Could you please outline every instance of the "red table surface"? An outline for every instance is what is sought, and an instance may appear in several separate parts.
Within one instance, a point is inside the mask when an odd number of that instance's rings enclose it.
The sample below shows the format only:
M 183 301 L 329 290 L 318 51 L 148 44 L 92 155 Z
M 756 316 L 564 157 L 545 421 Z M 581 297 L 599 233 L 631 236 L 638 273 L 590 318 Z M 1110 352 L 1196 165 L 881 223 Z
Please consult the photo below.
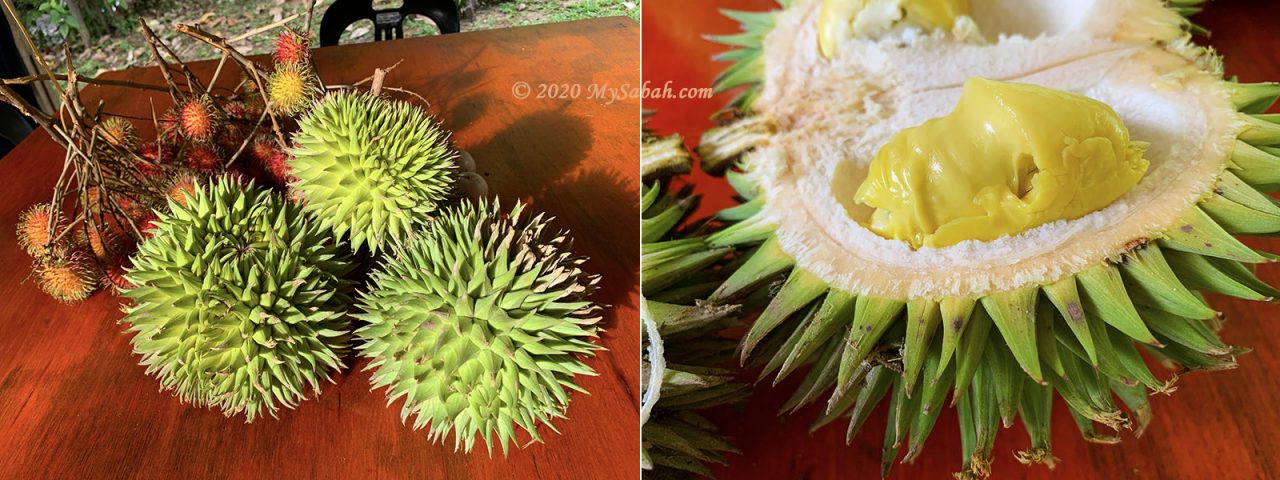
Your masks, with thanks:
M 1013 452 L 1030 446 L 1020 423 L 1000 433 L 994 452 L 994 478 L 1110 479 L 1115 478 L 1172 479 L 1247 479 L 1280 477 L 1280 392 L 1273 372 L 1280 370 L 1280 356 L 1267 340 L 1280 338 L 1280 306 L 1215 297 L 1210 302 L 1229 319 L 1223 334 L 1227 342 L 1256 349 L 1240 358 L 1239 370 L 1192 374 L 1181 379 L 1174 395 L 1152 397 L 1155 419 L 1141 439 L 1128 435 L 1120 445 L 1096 445 L 1083 442 L 1060 398 L 1054 406 L 1053 453 L 1062 460 L 1054 471 L 1041 466 L 1023 467 L 1013 459 Z M 712 469 L 721 479 L 856 479 L 878 477 L 885 420 L 885 405 L 880 406 L 851 445 L 845 446 L 845 425 L 840 422 L 809 435 L 808 424 L 821 413 L 815 405 L 789 417 L 777 417 L 778 410 L 804 376 L 800 371 L 774 389 L 762 381 L 745 406 L 721 408 L 710 413 L 743 454 L 729 456 L 729 465 Z M 701 2 L 646 0 L 642 18 L 644 79 L 656 86 L 670 81 L 674 87 L 706 87 L 724 66 L 708 59 L 725 48 L 704 39 L 703 34 L 738 33 L 737 23 L 717 13 L 717 9 L 764 10 L 776 8 L 776 2 L 764 0 Z M 1265 0 L 1217 0 L 1193 20 L 1214 32 L 1207 42 L 1225 56 L 1227 74 L 1239 76 L 1241 82 L 1280 81 L 1280 31 L 1275 25 L 1280 16 L 1280 4 Z M 708 100 L 646 98 L 643 108 L 658 111 L 646 125 L 660 134 L 681 133 L 692 147 L 702 131 L 714 125 L 709 118 L 733 96 L 725 93 Z M 896 465 L 890 479 L 941 479 L 960 469 L 962 455 L 954 410 L 943 412 L 920 458 L 912 465 Z M 688 178 L 703 196 L 701 215 L 735 204 L 726 182 L 696 172 Z M 1273 264 L 1261 266 L 1259 276 L 1273 284 L 1280 284 L 1280 268 Z M 1280 252 L 1280 239 L 1248 239 L 1251 247 Z
M 316 49 L 314 53 L 322 77 L 330 84 L 350 84 L 404 59 L 385 79 L 385 86 L 406 88 L 431 100 L 430 110 L 453 135 L 453 141 L 473 155 L 492 192 L 509 205 L 517 198 L 556 217 L 553 227 L 572 231 L 575 252 L 591 257 L 584 267 L 603 276 L 596 300 L 607 305 L 600 344 L 609 349 L 586 361 L 600 375 L 574 379 L 591 394 L 572 394 L 566 418 L 553 422 L 558 434 L 543 424 L 538 431 L 546 442 L 488 457 L 482 445 L 470 454 L 454 451 L 452 438 L 438 445 L 400 422 L 401 401 L 387 407 L 385 390 L 371 391 L 364 360 L 356 361 L 319 395 L 288 411 L 248 424 L 215 411 L 184 405 L 143 371 L 120 324 L 120 298 L 102 292 L 77 305 L 59 305 L 27 279 L 31 261 L 17 246 L 13 226 L 27 206 L 50 199 L 64 153 L 43 131 L 35 132 L 0 162 L 0 332 L 0 478 L 334 478 L 525 479 L 637 478 L 639 353 L 637 248 L 618 248 L 637 244 L 639 100 L 513 98 L 515 82 L 630 85 L 639 83 L 638 24 L 620 17 Z M 149 116 L 148 97 L 165 109 L 168 96 L 116 89 L 90 89 L 85 93 L 87 106 L 104 97 L 111 112 Z M 163 84 L 156 69 L 139 69 L 110 73 L 111 78 Z M 216 61 L 193 64 L 196 75 L 209 79 Z

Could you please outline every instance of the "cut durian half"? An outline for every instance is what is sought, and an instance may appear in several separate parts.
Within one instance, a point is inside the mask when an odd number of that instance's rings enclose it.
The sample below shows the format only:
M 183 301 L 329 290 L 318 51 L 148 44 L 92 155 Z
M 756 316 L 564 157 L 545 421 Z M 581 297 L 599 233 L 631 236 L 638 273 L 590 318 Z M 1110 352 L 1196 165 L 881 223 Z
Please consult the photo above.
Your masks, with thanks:
M 827 398 L 827 410 L 815 427 L 849 415 L 851 437 L 881 398 L 890 397 L 891 422 L 886 436 L 884 470 L 907 448 L 907 461 L 918 455 L 950 389 L 960 417 L 966 478 L 987 476 L 996 426 L 1022 416 L 1034 448 L 1017 456 L 1023 462 L 1053 463 L 1048 434 L 1052 394 L 1063 396 L 1086 439 L 1099 442 L 1119 439 L 1095 427 L 1142 430 L 1150 419 L 1147 391 L 1168 392 L 1173 380 L 1157 378 L 1147 367 L 1139 350 L 1193 370 L 1233 369 L 1239 349 L 1223 344 L 1216 334 L 1219 317 L 1199 291 L 1270 302 L 1280 292 L 1255 277 L 1252 266 L 1275 257 L 1247 247 L 1233 236 L 1280 233 L 1280 208 L 1264 192 L 1280 190 L 1280 117 L 1262 114 L 1280 94 L 1275 84 L 1240 85 L 1223 79 L 1219 58 L 1188 40 L 1189 23 L 1179 14 L 1193 12 L 1200 2 L 1034 0 L 971 0 L 970 15 L 984 41 L 958 38 L 950 32 L 895 31 L 881 36 L 841 36 L 826 55 L 819 40 L 824 0 L 797 0 L 778 12 L 729 14 L 744 24 L 744 34 L 714 38 L 736 48 L 719 58 L 735 62 L 716 80 L 719 91 L 745 87 L 734 103 L 742 117 L 704 135 L 699 151 L 706 169 L 727 172 L 744 203 L 719 215 L 729 226 L 707 238 L 707 248 L 750 250 L 735 271 L 708 299 L 722 305 L 765 290 L 773 295 L 741 343 L 742 361 L 756 360 L 779 381 L 806 364 L 812 367 L 785 410 Z M 999 239 L 920 249 L 878 235 L 864 226 L 872 211 L 853 200 L 873 158 L 894 134 L 951 112 L 971 77 L 1029 84 L 1089 97 L 1113 108 L 1136 141 L 1147 143 L 1148 170 L 1138 184 L 1105 207 L 1078 218 L 1048 223 Z

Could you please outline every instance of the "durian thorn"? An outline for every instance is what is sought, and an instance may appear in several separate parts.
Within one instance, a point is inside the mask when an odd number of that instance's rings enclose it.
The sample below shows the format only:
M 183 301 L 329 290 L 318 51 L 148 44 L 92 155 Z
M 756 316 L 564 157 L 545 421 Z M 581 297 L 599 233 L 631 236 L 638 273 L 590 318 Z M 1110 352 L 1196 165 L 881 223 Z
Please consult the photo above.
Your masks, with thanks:
M 1106 426 L 1116 431 L 1127 430 L 1133 428 L 1127 415 L 1123 412 L 1118 410 L 1107 412 L 1101 412 L 1090 418 L 1090 419 Z
M 975 451 L 971 456 L 969 460 L 969 465 L 961 472 L 954 474 L 954 478 L 958 480 L 984 480 L 990 477 L 992 459 L 984 457 L 981 452 Z
M 1105 435 L 1094 432 L 1082 435 L 1085 441 L 1090 443 L 1111 445 L 1118 444 L 1122 441 L 1119 436 L 1109 435 Z
M 1170 395 L 1177 390 L 1176 384 L 1180 377 L 1181 376 L 1175 375 L 1167 381 L 1158 388 L 1153 389 L 1152 395 L 1159 394 Z
M 1127 255 L 1144 248 L 1153 240 L 1149 238 L 1139 238 L 1132 240 L 1125 245 L 1122 255 Z M 1120 263 L 1124 263 L 1123 259 Z
M 1046 466 L 1051 470 L 1055 468 L 1059 459 L 1053 455 L 1049 450 L 1041 448 L 1033 448 L 1032 450 L 1020 451 L 1015 452 L 1015 459 L 1019 462 L 1024 465 L 1041 464 Z

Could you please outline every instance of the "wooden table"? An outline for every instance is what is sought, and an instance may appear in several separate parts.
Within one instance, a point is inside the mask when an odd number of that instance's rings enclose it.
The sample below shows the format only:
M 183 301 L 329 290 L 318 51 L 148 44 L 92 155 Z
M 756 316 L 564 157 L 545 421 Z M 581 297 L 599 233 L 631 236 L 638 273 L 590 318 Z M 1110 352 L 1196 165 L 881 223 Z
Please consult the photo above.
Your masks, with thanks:
M 385 85 L 409 88 L 432 101 L 431 110 L 475 158 L 492 191 L 508 201 L 518 198 L 558 217 L 554 225 L 573 230 L 576 250 L 592 258 L 587 267 L 604 276 L 597 300 L 610 305 L 601 342 L 608 350 L 587 363 L 601 375 L 579 380 L 590 395 L 573 394 L 566 419 L 554 423 L 560 435 L 543 426 L 538 432 L 547 442 L 489 459 L 482 448 L 468 455 L 427 441 L 426 434 L 401 425 L 398 403 L 386 408 L 384 391 L 371 392 L 362 360 L 316 397 L 281 415 L 247 424 L 217 412 L 183 405 L 140 368 L 120 324 L 119 298 L 103 292 L 76 306 L 58 305 L 27 279 L 31 260 L 17 247 L 13 226 L 22 210 L 50 197 L 64 153 L 42 130 L 32 134 L 0 163 L 0 359 L 0 478 L 515 478 L 519 479 L 637 478 L 639 384 L 637 170 L 639 101 L 515 99 L 513 83 L 638 84 L 638 24 L 622 17 L 328 48 L 316 50 L 318 67 L 329 84 L 353 83 L 401 59 L 406 61 L 388 75 Z M 87 92 L 86 97 L 104 97 L 116 111 L 141 115 L 149 110 L 144 94 L 117 90 Z M 110 77 L 161 84 L 157 70 L 126 70 Z M 192 68 L 207 79 L 215 65 L 205 61 Z
M 1227 342 L 1257 349 L 1241 358 L 1239 370 L 1196 374 L 1181 379 L 1176 394 L 1152 398 L 1156 418 L 1144 436 L 1113 446 L 1087 444 L 1082 440 L 1061 400 L 1055 407 L 1053 443 L 1055 454 L 1062 460 L 1054 472 L 1042 467 L 1021 467 L 1011 453 L 1029 445 L 1021 425 L 1002 431 L 995 448 L 994 478 L 1110 479 L 1115 478 L 1172 479 L 1247 479 L 1280 477 L 1280 384 L 1275 377 L 1280 368 L 1280 348 L 1270 344 L 1280 337 L 1280 306 L 1213 297 L 1210 302 L 1229 317 L 1224 335 Z M 851 446 L 844 446 L 844 425 L 825 428 L 810 436 L 806 428 L 819 412 L 811 407 L 792 417 L 778 418 L 775 414 L 803 376 L 798 373 L 775 389 L 762 383 L 744 409 L 725 408 L 712 415 L 744 454 L 731 457 L 729 467 L 713 469 L 721 479 L 858 479 L 878 477 L 886 409 L 883 403 Z M 659 85 L 670 80 L 675 88 L 708 86 L 723 64 L 712 64 L 706 59 L 723 48 L 702 39 L 701 34 L 737 33 L 737 24 L 716 14 L 715 8 L 762 10 L 776 7 L 774 0 L 681 4 L 679 9 L 666 8 L 673 2 L 648 1 L 643 12 L 644 79 Z M 1226 71 L 1245 82 L 1280 81 L 1280 30 L 1274 26 L 1280 15 L 1280 4 L 1267 0 L 1216 0 L 1194 21 L 1214 31 L 1209 43 L 1226 57 Z M 896 465 L 892 479 L 942 479 L 960 468 L 961 451 L 955 414 L 948 409 L 938 421 L 924 452 L 914 466 Z M 724 95 L 708 100 L 646 100 L 644 107 L 659 111 L 648 125 L 661 133 L 682 132 L 692 146 L 701 130 L 712 126 L 707 117 L 731 97 Z M 696 174 L 691 179 L 705 195 L 703 209 L 706 214 L 733 203 L 723 181 Z M 1262 266 L 1260 276 L 1273 284 L 1280 284 L 1280 265 Z M 1250 240 L 1252 246 L 1280 252 L 1280 240 Z

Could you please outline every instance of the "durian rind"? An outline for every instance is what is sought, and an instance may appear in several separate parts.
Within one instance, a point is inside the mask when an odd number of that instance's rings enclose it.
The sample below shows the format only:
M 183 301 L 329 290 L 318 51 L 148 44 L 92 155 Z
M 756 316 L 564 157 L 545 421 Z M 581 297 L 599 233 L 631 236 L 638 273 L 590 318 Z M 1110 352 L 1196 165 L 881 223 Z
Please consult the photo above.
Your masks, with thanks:
M 154 233 L 141 244 L 124 278 L 136 287 L 120 290 L 132 302 L 123 308 L 133 347 L 147 373 L 158 378 L 163 389 L 194 405 L 221 410 L 226 416 L 243 415 L 247 421 L 294 407 L 342 366 L 341 355 L 347 350 L 351 332 L 347 313 L 349 282 L 343 278 L 353 266 L 332 240 L 295 205 L 266 189 L 225 177 L 197 185 L 184 204 L 170 199 L 167 213 L 159 212 Z
M 600 278 L 581 269 L 586 259 L 571 253 L 572 242 L 566 233 L 552 230 L 545 215 L 530 216 L 520 202 L 505 212 L 495 200 L 451 206 L 430 227 L 395 244 L 372 276 L 371 288 L 360 297 L 361 319 L 368 323 L 357 331 L 361 356 L 370 358 L 373 388 L 387 388 L 388 404 L 403 397 L 402 421 L 414 416 L 413 428 L 429 428 L 429 438 L 440 442 L 452 433 L 455 448 L 470 452 L 477 439 L 482 439 L 490 453 L 496 441 L 505 453 L 521 428 L 535 441 L 541 441 L 536 426 L 564 416 L 572 391 L 585 392 L 572 379 L 578 375 L 596 375 L 582 360 L 601 348 L 592 342 L 598 336 L 601 307 L 587 298 Z
M 369 251 L 377 254 L 389 238 L 399 238 L 416 229 L 425 227 L 439 208 L 451 196 L 457 174 L 453 160 L 456 155 L 447 144 L 448 133 L 418 107 L 402 101 L 389 100 L 360 92 L 338 92 L 327 95 L 299 121 L 299 131 L 294 135 L 291 164 L 296 181 L 294 187 L 304 200 L 306 209 L 337 236 L 350 242 L 355 251 L 367 246 Z

